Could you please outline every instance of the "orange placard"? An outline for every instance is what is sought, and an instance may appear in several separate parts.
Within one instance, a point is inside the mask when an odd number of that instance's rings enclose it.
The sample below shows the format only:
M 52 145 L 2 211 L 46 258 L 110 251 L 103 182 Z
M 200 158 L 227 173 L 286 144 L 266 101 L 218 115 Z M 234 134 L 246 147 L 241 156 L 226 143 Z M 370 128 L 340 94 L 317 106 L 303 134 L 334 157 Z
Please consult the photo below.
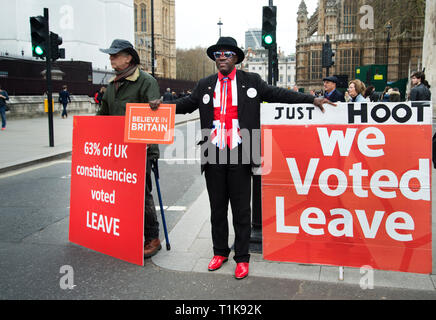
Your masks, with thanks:
M 176 107 L 174 104 L 170 105 L 162 105 L 156 110 L 152 110 L 149 104 L 142 104 L 130 103 L 126 105 L 125 129 L 124 134 L 124 142 L 129 143 L 163 144 L 172 144 L 174 140 L 175 112 Z

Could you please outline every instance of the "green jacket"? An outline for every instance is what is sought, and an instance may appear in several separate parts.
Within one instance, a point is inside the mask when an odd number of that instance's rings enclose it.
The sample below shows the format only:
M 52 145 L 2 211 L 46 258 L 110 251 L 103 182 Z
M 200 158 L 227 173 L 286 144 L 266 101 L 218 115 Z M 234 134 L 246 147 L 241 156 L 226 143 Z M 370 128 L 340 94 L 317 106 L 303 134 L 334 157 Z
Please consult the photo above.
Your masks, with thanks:
M 142 71 L 138 67 L 135 72 L 122 83 L 116 92 L 113 81 L 115 77 L 110 80 L 106 91 L 102 98 L 102 102 L 101 106 L 97 112 L 97 116 L 108 115 L 113 115 L 124 116 L 125 114 L 127 103 L 147 103 L 150 101 L 155 100 L 160 98 L 160 92 L 158 84 L 155 78 L 148 74 Z M 147 152 L 147 156 L 151 159 L 159 159 L 159 149 L 157 145 L 149 145 Z
M 142 71 L 138 68 L 131 76 L 127 77 L 125 81 L 121 85 L 116 93 L 115 86 L 113 82 L 114 78 L 110 79 L 109 84 L 105 93 L 103 96 L 101 106 L 96 115 L 125 115 L 126 105 L 128 103 L 147 103 L 150 101 L 155 100 L 160 98 L 160 90 L 157 81 L 150 75 Z

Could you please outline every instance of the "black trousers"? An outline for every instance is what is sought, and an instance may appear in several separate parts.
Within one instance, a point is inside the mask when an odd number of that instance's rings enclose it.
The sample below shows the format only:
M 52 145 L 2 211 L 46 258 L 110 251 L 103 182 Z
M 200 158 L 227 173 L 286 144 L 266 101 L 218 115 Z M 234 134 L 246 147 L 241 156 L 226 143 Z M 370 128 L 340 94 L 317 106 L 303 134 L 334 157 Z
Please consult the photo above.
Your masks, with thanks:
M 251 197 L 251 164 L 232 164 L 228 161 L 226 161 L 214 164 L 207 164 L 205 168 L 205 175 L 207 188 L 209 196 L 211 212 L 211 216 L 212 236 L 214 255 L 229 256 L 230 250 L 228 243 L 229 230 L 228 229 L 228 208 L 229 200 L 231 205 L 233 218 L 233 225 L 235 233 L 235 254 L 234 259 L 237 263 L 242 262 L 249 262 L 249 245 L 251 230 L 251 209 L 250 205 Z M 239 152 L 235 148 L 234 151 Z M 227 152 L 228 156 L 231 153 Z

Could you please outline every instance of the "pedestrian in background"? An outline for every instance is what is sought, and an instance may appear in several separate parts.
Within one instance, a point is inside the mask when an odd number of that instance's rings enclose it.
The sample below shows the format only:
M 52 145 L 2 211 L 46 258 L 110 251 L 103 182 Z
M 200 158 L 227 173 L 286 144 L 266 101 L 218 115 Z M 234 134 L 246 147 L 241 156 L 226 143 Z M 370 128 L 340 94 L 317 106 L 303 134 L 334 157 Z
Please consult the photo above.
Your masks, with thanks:
M 411 75 L 411 80 L 413 87 L 410 93 L 410 101 L 429 101 L 431 100 L 431 96 L 430 85 L 426 79 L 425 81 L 425 76 L 424 72 L 416 72 Z
M 381 95 L 380 100 L 383 102 L 389 102 L 389 95 L 388 91 L 393 88 L 389 87 L 391 86 L 386 86 L 382 94 Z
M 338 78 L 334 76 L 330 76 L 323 79 L 324 89 L 325 92 L 324 95 L 325 98 L 332 102 L 345 102 L 345 99 L 342 93 L 337 90 L 337 83 L 339 82 Z
M 413 87 L 410 93 L 409 101 L 431 101 L 431 96 L 430 85 L 426 79 L 425 81 L 425 76 L 424 72 L 414 72 L 411 77 L 411 80 Z M 432 139 L 432 160 L 434 168 L 436 169 L 436 132 Z
M 106 90 L 106 87 L 104 86 L 102 86 L 98 92 L 96 98 L 96 102 L 98 105 L 100 107 L 102 103 L 102 99 L 104 94 Z
M 155 78 L 140 69 L 140 58 L 133 46 L 128 40 L 117 39 L 112 42 L 111 48 L 99 50 L 108 54 L 113 69 L 115 70 L 116 76 L 110 80 L 102 99 L 101 108 L 98 110 L 97 115 L 113 115 L 124 116 L 126 111 L 126 103 L 148 103 L 160 99 L 160 92 L 158 84 Z M 156 254 L 161 248 L 161 243 L 159 237 L 159 224 L 157 218 L 156 211 L 152 194 L 151 163 L 159 158 L 159 149 L 157 145 L 147 145 L 146 186 L 145 194 L 144 233 L 144 257 L 148 258 Z
M 389 102 L 401 102 L 401 96 L 398 88 L 393 88 L 388 91 L 389 97 Z
M 164 102 L 171 101 L 173 100 L 173 96 L 171 92 L 171 89 L 169 88 L 167 88 L 166 91 L 163 96 L 163 100 Z
M 70 101 L 71 103 L 71 100 L 69 92 L 67 90 L 67 86 L 65 85 L 64 84 L 63 89 L 59 94 L 59 103 L 61 103 L 63 105 L 62 118 L 67 118 L 68 114 L 67 113 L 67 106 Z
M 2 126 L 1 130 L 5 130 L 6 128 L 6 111 L 7 107 L 6 103 L 9 99 L 8 93 L 4 90 L 2 88 L 0 84 L 0 111 L 2 122 Z
M 269 85 L 257 74 L 238 70 L 234 67 L 245 59 L 244 52 L 238 47 L 235 39 L 230 37 L 220 37 L 217 43 L 207 48 L 207 56 L 214 61 L 219 72 L 202 79 L 198 82 L 191 95 L 172 102 L 176 104 L 176 113 L 181 114 L 191 113 L 198 109 L 200 113 L 200 119 L 202 131 L 202 140 L 199 144 L 203 146 L 201 171 L 205 173 L 206 185 L 209 197 L 211 212 L 212 238 L 214 255 L 208 266 L 208 271 L 214 271 L 218 269 L 226 262 L 231 251 L 229 247 L 228 212 L 229 201 L 232 209 L 234 232 L 235 230 L 234 258 L 236 262 L 235 279 L 242 279 L 248 276 L 250 255 L 249 250 L 249 244 L 251 229 L 251 183 L 252 169 L 261 164 L 259 159 L 255 159 L 251 146 L 250 138 L 241 136 L 240 130 L 244 130 L 251 137 L 254 130 L 260 130 L 260 107 L 262 101 L 282 103 L 313 103 L 324 112 L 323 103 L 334 104 L 325 99 Z M 260 140 L 252 143 L 260 150 Z M 157 104 L 151 108 L 158 108 Z
M 363 95 L 366 89 L 365 84 L 361 81 L 357 79 L 356 79 L 349 82 L 348 92 L 351 98 L 351 102 L 364 102 L 366 101 Z
M 94 100 L 95 104 L 97 104 L 98 106 L 99 102 L 98 98 L 100 91 L 101 90 L 97 90 L 94 94 Z
M 367 87 L 363 95 L 364 99 L 369 102 L 372 101 L 372 95 L 375 90 L 375 87 L 372 85 L 371 85 Z

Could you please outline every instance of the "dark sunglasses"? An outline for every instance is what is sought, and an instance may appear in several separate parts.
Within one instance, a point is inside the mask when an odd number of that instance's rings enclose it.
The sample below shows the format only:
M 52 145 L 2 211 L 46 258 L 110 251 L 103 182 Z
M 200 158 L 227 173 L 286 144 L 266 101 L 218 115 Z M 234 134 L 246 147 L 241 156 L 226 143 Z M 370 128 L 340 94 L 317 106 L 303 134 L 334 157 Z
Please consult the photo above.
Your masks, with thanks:
M 237 54 L 231 51 L 216 51 L 218 52 L 214 52 L 213 55 L 215 58 L 216 59 L 217 59 L 223 56 L 226 58 L 231 58 L 231 57 L 236 55 Z

